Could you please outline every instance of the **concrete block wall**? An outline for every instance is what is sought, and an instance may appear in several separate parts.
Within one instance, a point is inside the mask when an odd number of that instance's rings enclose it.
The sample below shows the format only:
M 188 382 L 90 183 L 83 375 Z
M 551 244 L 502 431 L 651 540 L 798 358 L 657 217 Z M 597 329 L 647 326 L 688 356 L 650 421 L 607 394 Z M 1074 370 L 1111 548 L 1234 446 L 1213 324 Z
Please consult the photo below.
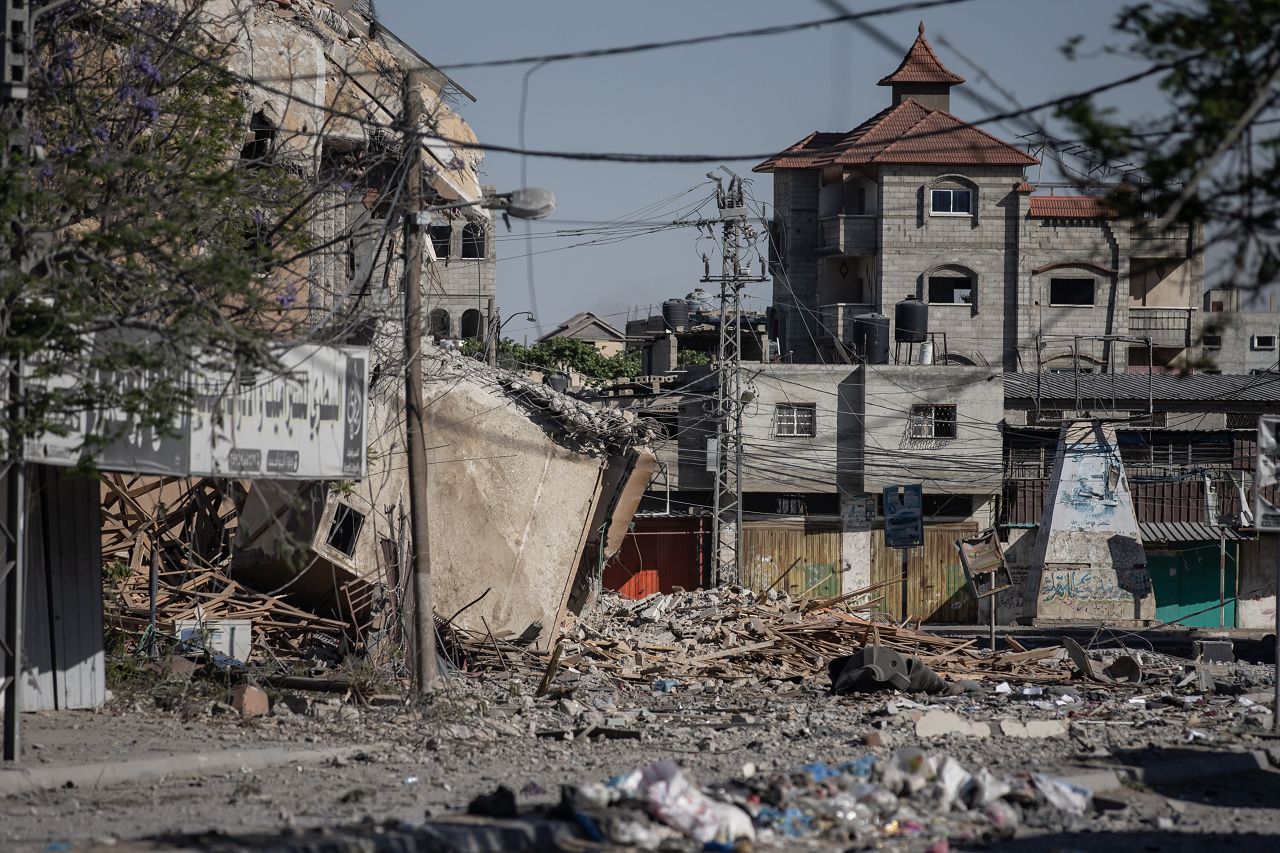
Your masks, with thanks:
M 781 270 L 775 270 L 773 285 L 773 303 L 780 312 L 780 347 L 783 354 L 790 352 L 792 361 L 799 363 L 812 363 L 818 359 L 816 340 L 821 333 L 817 311 L 819 268 L 818 250 L 821 244 L 821 230 L 819 218 L 819 170 L 779 170 L 773 174 L 775 217 L 783 234 L 784 247 Z
M 1018 370 L 1035 372 L 1040 364 L 1069 368 L 1074 341 L 1066 338 L 1048 339 L 1037 360 L 1038 335 L 1126 335 L 1129 331 L 1129 254 L 1130 230 L 1123 222 L 1104 220 L 1071 220 L 1024 218 L 1020 238 L 1017 338 Z M 1088 277 L 1096 280 L 1094 306 L 1050 306 L 1050 280 L 1055 277 Z M 1120 344 L 1111 352 L 1107 345 L 1097 341 L 1080 343 L 1083 354 L 1087 345 L 1096 370 L 1109 359 L 1114 370 L 1122 373 L 1127 367 L 1127 346 Z M 1096 266 L 1059 266 L 1036 274 L 1032 270 L 1069 261 L 1085 261 Z M 1090 362 L 1082 359 L 1082 367 Z
M 929 276 L 972 273 L 975 277 L 973 305 L 930 305 L 930 332 L 946 332 L 948 351 L 974 364 L 999 366 L 1003 363 L 1006 305 L 1016 288 L 1017 235 L 1023 197 L 1013 191 L 1024 175 L 1020 166 L 954 167 L 883 166 L 880 171 L 881 246 L 880 277 L 876 290 L 879 310 L 892 318 L 893 306 L 910 293 L 927 301 Z M 931 215 L 929 190 L 935 185 L 976 189 L 975 216 Z
M 861 429 L 855 430 L 856 451 L 851 455 L 850 468 L 863 471 L 861 480 L 851 479 L 848 491 L 874 492 L 905 482 L 922 482 L 926 494 L 994 494 L 1001 489 L 1003 438 L 1000 428 L 1004 407 L 1003 375 L 999 366 L 988 368 L 952 366 L 867 366 L 863 370 L 864 381 L 858 413 Z M 908 430 L 912 405 L 954 405 L 958 408 L 955 439 L 914 438 Z
M 485 246 L 484 257 L 477 259 L 462 258 L 462 232 L 469 219 L 458 217 L 452 220 L 450 255 L 425 264 L 423 278 L 426 289 L 424 296 L 424 311 L 428 314 L 436 309 L 446 311 L 449 316 L 449 338 L 463 338 L 462 318 L 467 310 L 478 310 L 480 318 L 478 336 L 484 337 L 487 327 L 488 300 L 494 297 L 496 292 L 496 248 L 493 238 L 493 222 L 479 218 L 473 220 L 485 228 Z

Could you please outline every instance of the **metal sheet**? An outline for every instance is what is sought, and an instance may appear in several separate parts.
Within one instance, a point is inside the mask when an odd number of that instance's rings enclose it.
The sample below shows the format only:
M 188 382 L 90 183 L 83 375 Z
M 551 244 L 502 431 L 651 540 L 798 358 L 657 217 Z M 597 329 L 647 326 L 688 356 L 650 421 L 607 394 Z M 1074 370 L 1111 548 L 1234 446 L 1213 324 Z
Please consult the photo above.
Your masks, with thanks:
M 744 585 L 758 592 L 766 590 L 786 572 L 785 578 L 774 587 L 794 597 L 821 598 L 839 595 L 841 586 L 841 534 L 837 523 L 814 522 L 789 524 L 752 522 L 743 525 Z
M 1195 374 L 1186 376 L 1174 374 L 1151 374 L 1149 385 L 1147 374 L 1110 373 L 1101 374 L 1004 373 L 1004 395 L 1006 399 L 1054 401 L 1075 401 L 1078 387 L 1080 397 L 1090 401 L 1100 399 L 1145 403 L 1149 395 L 1156 401 L 1201 401 L 1280 402 L 1280 374 L 1266 375 Z
M 1227 540 L 1241 540 L 1250 538 L 1235 528 L 1214 526 L 1199 522 L 1139 522 L 1139 528 L 1144 544 L 1179 542 L 1193 542 L 1216 541 L 1224 535 Z
M 977 524 L 929 525 L 924 528 L 924 546 L 909 550 L 907 597 L 907 614 L 902 613 L 900 587 L 896 582 L 902 575 L 901 551 L 885 546 L 880 536 L 871 536 L 872 584 L 887 584 L 872 595 L 881 597 L 878 608 L 900 621 L 908 617 L 926 622 L 964 624 L 973 624 L 977 618 L 977 604 L 972 595 L 954 544 L 956 539 L 972 537 L 978 530 Z

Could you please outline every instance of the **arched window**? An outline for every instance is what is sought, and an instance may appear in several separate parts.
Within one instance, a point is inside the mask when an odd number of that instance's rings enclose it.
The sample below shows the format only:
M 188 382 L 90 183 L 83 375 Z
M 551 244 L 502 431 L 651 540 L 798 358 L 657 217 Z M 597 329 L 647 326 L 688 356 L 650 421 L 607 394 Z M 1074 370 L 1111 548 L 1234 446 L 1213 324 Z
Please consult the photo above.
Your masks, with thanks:
M 462 339 L 476 339 L 480 338 L 481 314 L 479 310 L 472 308 L 463 312 L 461 319 L 461 327 L 460 331 Z
M 939 176 L 929 181 L 925 187 L 926 193 L 925 200 L 927 213 L 932 216 L 974 216 L 978 208 L 978 195 L 976 183 L 961 175 L 950 174 Z
M 465 259 L 480 259 L 486 257 L 486 236 L 485 229 L 476 222 L 468 222 L 463 229 L 462 238 L 461 257 Z
M 449 314 L 446 310 L 437 308 L 430 311 L 428 322 L 428 334 L 438 339 L 446 339 L 450 337 L 450 318 Z
M 927 271 L 923 276 L 923 289 L 928 303 L 938 305 L 976 305 L 978 293 L 978 277 L 973 270 L 958 264 L 942 264 Z

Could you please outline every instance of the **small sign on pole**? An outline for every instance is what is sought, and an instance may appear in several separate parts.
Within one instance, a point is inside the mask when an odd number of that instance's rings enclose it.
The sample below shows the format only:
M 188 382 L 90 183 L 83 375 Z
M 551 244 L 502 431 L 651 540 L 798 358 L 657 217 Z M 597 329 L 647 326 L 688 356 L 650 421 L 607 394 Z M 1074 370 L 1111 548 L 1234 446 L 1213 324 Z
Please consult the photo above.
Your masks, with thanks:
M 885 542 L 886 546 L 894 548 L 909 548 L 923 545 L 923 494 L 921 484 L 888 487 L 883 490 L 883 505 Z

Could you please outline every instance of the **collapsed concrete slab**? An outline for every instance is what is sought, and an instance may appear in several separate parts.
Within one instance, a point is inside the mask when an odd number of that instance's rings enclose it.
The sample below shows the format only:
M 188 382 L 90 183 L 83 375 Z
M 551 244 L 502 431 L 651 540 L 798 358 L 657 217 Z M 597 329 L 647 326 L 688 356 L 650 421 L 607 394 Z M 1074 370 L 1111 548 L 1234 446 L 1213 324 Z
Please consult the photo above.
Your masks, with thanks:
M 1133 503 L 1113 427 L 1100 421 L 1075 421 L 1062 426 L 1052 476 L 1036 544 L 1034 566 L 1027 579 L 1031 615 L 1037 622 L 1131 622 L 1155 619 L 1155 601 Z
M 619 547 L 656 462 L 648 447 L 657 425 L 621 413 L 601 411 L 519 376 L 429 345 L 426 372 L 430 548 L 436 614 L 459 627 L 485 633 L 533 636 L 545 648 L 566 609 L 579 610 L 590 600 L 604 562 Z M 401 399 L 393 381 L 371 390 L 370 433 L 373 438 L 369 478 L 350 484 L 301 484 L 291 492 L 274 483 L 249 485 L 232 570 L 237 579 L 260 588 L 285 589 L 314 607 L 325 607 L 362 625 L 365 647 L 384 645 L 398 633 L 398 614 L 407 604 L 409 585 L 408 490 Z M 362 610 L 355 599 L 362 595 L 369 601 Z

